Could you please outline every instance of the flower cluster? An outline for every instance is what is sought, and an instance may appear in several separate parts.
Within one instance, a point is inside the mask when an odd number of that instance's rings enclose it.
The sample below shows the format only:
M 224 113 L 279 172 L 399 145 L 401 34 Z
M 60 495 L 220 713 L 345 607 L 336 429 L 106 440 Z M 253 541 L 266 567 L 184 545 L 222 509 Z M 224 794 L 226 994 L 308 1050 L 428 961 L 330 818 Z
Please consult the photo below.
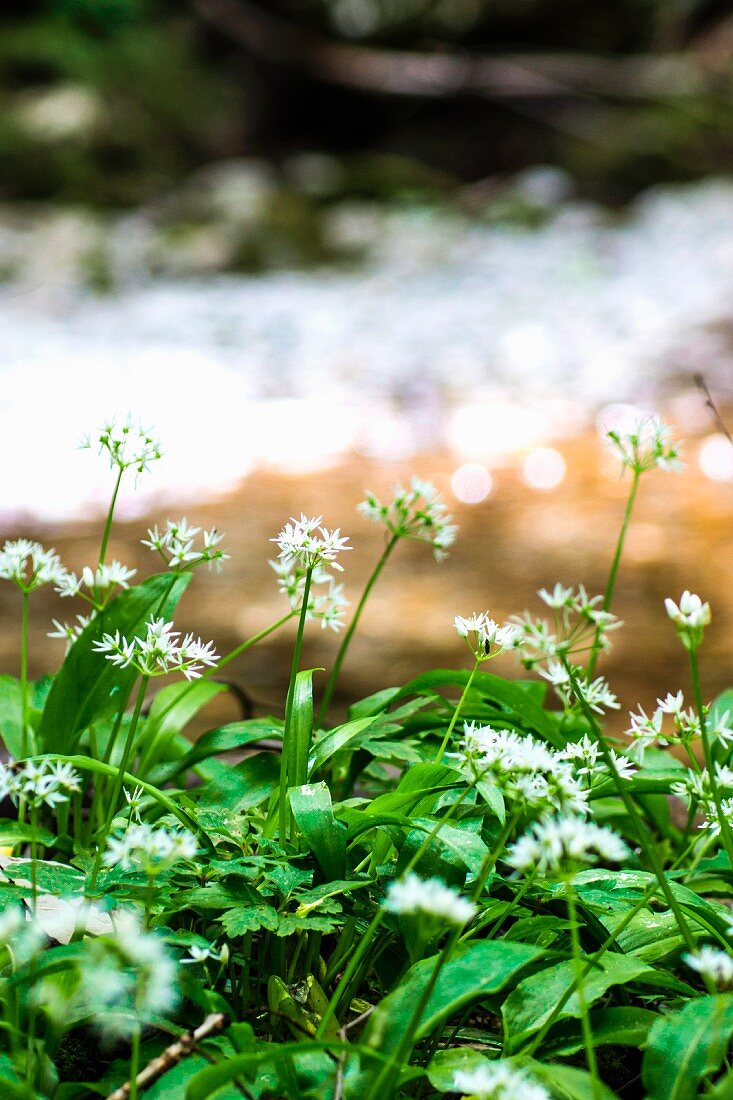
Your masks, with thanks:
M 573 588 L 557 583 L 552 590 L 542 589 L 538 592 L 540 598 L 552 612 L 552 624 L 548 619 L 534 617 L 528 612 L 510 619 L 516 630 L 515 646 L 526 668 L 535 668 L 552 683 L 565 706 L 571 705 L 571 680 L 564 663 L 593 650 L 607 651 L 611 644 L 609 634 L 623 625 L 612 613 L 604 609 L 602 595 L 589 596 L 583 585 Z M 576 681 L 583 687 L 585 700 L 594 710 L 618 705 L 601 678 L 588 684 L 584 671 L 576 666 Z
M 387 911 L 401 915 L 411 915 L 420 914 L 430 916 L 446 923 L 461 927 L 473 919 L 476 912 L 476 906 L 437 878 L 422 879 L 410 872 L 390 884 L 383 906 Z
M 556 693 L 568 711 L 576 702 L 583 702 L 590 709 L 600 714 L 606 709 L 620 709 L 620 704 L 602 675 L 592 680 L 587 677 L 585 669 L 576 665 L 566 665 L 563 661 L 548 660 L 546 668 L 538 668 L 539 673 L 553 685 Z
M 279 557 L 283 562 L 292 565 L 295 561 L 305 569 L 313 569 L 325 563 L 341 572 L 343 568 L 337 560 L 339 554 L 352 548 L 347 545 L 348 537 L 340 537 L 340 528 L 330 531 L 321 524 L 322 516 L 309 518 L 302 513 L 300 519 L 291 518 L 278 535 L 269 541 L 276 542 L 280 550 Z
M 134 637 L 128 640 L 117 631 L 114 635 L 106 634 L 93 644 L 94 651 L 105 654 L 106 658 L 122 668 L 133 667 L 142 675 L 148 677 L 164 675 L 173 672 L 181 672 L 189 681 L 199 677 L 204 666 L 214 666 L 218 658 L 211 642 L 204 643 L 189 633 L 180 640 L 180 632 L 173 630 L 173 624 L 161 618 L 152 620 L 146 624 L 146 633 L 144 637 Z
M 629 850 L 624 842 L 611 830 L 580 817 L 550 817 L 532 824 L 527 832 L 512 845 L 506 858 L 510 865 L 525 873 L 536 869 L 541 873 L 568 873 L 583 865 L 594 864 L 600 859 L 608 863 L 620 863 L 628 856 Z
M 673 784 L 670 789 L 672 794 L 688 802 L 690 810 L 698 810 L 703 815 L 699 828 L 707 830 L 710 836 L 718 836 L 721 831 L 721 815 L 733 827 L 733 768 L 716 762 L 714 766 L 714 783 L 720 803 L 720 815 L 717 808 L 710 776 L 706 768 L 699 771 L 687 770 L 682 778 Z
M 203 947 L 195 944 L 190 946 L 188 956 L 181 959 L 182 964 L 195 965 L 203 964 L 210 960 L 214 960 L 218 962 L 223 966 L 229 961 L 230 953 L 229 947 L 226 943 L 217 948 L 216 944 Z
M 490 779 L 504 795 L 539 813 L 556 812 L 585 813 L 588 794 L 587 786 L 582 786 L 576 777 L 571 762 L 560 753 L 529 734 L 521 735 L 513 731 L 501 730 L 466 722 L 464 726 L 464 738 L 459 752 L 452 755 L 456 765 L 473 781 Z
M 169 568 L 177 572 L 183 572 L 204 563 L 220 572 L 224 560 L 228 560 L 229 556 L 219 545 L 225 536 L 215 528 L 203 531 L 200 545 L 196 545 L 196 538 L 202 530 L 200 527 L 189 526 L 185 517 L 177 521 L 167 520 L 163 532 L 159 531 L 157 525 L 148 531 L 148 539 L 141 540 L 143 545 L 158 553 Z
M 56 628 L 52 631 L 47 632 L 47 637 L 66 641 L 66 651 L 67 653 L 76 640 L 79 638 L 94 617 L 93 613 L 86 616 L 77 614 L 75 623 L 61 622 L 56 619 L 52 619 L 52 625 Z
M 699 596 L 686 590 L 682 595 L 678 606 L 671 598 L 665 599 L 665 607 L 686 649 L 691 650 L 697 649 L 703 638 L 704 629 L 711 621 L 711 611 L 709 603 L 703 603 Z
M 96 436 L 88 435 L 82 439 L 80 445 L 82 449 L 91 449 L 98 446 L 98 454 L 107 453 L 111 468 L 116 468 L 121 472 L 133 467 L 138 474 L 148 471 L 151 463 L 161 458 L 160 444 L 150 432 L 129 415 L 119 424 L 113 419 L 104 423 Z
M 322 628 L 328 628 L 337 633 L 344 627 L 343 613 L 349 602 L 345 597 L 343 584 L 337 583 L 334 577 L 323 567 L 315 567 L 312 572 L 306 619 L 320 621 Z M 303 602 L 307 570 L 296 559 L 282 559 L 268 562 L 278 576 L 278 588 L 281 594 L 286 596 L 294 613 L 300 611 Z
M 664 700 L 657 698 L 657 706 L 650 716 L 642 707 L 629 714 L 630 724 L 626 734 L 633 740 L 629 753 L 641 763 L 646 749 L 655 745 L 660 746 L 678 745 L 689 749 L 695 739 L 701 736 L 701 725 L 699 715 L 691 708 L 685 709 L 683 692 L 679 691 L 673 695 L 669 692 Z M 709 738 L 727 748 L 733 744 L 733 728 L 730 724 L 731 716 L 729 709 L 715 715 L 713 721 L 707 723 L 707 733 Z M 665 725 L 665 717 L 672 717 L 671 728 Z
M 24 593 L 29 593 L 48 583 L 61 584 L 67 573 L 54 549 L 46 550 L 39 543 L 24 539 L 13 541 L 6 541 L 0 554 L 0 578 L 10 580 Z
M 550 1094 L 526 1072 L 502 1060 L 493 1062 L 487 1061 L 471 1069 L 455 1070 L 451 1091 L 474 1097 L 478 1100 L 550 1100 Z
M 38 955 L 46 943 L 47 938 L 37 922 L 18 905 L 8 904 L 0 913 L 0 950 L 8 950 L 17 966 L 23 965 Z
M 707 945 L 700 948 L 693 953 L 687 953 L 683 957 L 688 966 L 710 982 L 719 990 L 728 990 L 733 988 L 733 957 L 726 952 Z
M 476 660 L 483 660 L 496 655 L 503 650 L 514 646 L 516 638 L 516 628 L 512 625 L 499 626 L 490 616 L 488 612 L 484 612 L 466 617 L 456 616 L 454 622 L 455 628 L 459 636 L 465 639 Z
M 622 779 L 630 779 L 636 772 L 636 766 L 628 757 L 618 754 L 614 749 L 608 749 L 611 768 L 603 755 L 599 743 L 585 734 L 582 740 L 568 744 L 558 754 L 560 758 L 571 762 L 575 774 L 583 785 L 591 787 L 611 776 L 613 772 Z
M 394 538 L 410 538 L 425 542 L 432 546 L 436 559 L 443 560 L 448 550 L 455 540 L 457 527 L 450 522 L 452 517 L 447 514 L 447 509 L 436 489 L 432 484 L 413 476 L 409 488 L 395 486 L 393 500 L 383 504 L 372 492 L 367 492 L 366 498 L 356 508 L 373 522 L 383 523 Z
M 27 760 L 22 765 L 11 759 L 6 763 L 0 762 L 0 801 L 8 795 L 16 804 L 21 801 L 32 808 L 38 808 L 43 805 L 52 808 L 69 799 L 72 793 L 78 792 L 81 788 L 80 777 L 70 765 L 45 759 L 37 760 Z
M 669 439 L 672 429 L 657 416 L 640 418 L 630 430 L 623 432 L 611 430 L 607 434 L 607 440 L 620 458 L 623 466 L 639 474 L 656 467 L 666 471 L 679 472 L 682 468 L 680 447 L 671 443 Z
M 85 566 L 78 576 L 73 572 L 66 572 L 56 585 L 56 590 L 62 598 L 78 596 L 99 610 L 107 604 L 114 593 L 115 588 L 128 589 L 130 580 L 136 575 L 136 570 L 128 568 L 116 560 L 108 564 L 101 564 L 95 567 Z
M 178 861 L 194 859 L 198 850 L 198 845 L 194 835 L 184 830 L 172 830 L 162 827 L 156 828 L 147 824 L 130 824 L 121 836 L 108 838 L 104 861 L 107 866 L 118 866 L 124 870 L 140 870 L 148 876 L 152 876 L 168 869 Z

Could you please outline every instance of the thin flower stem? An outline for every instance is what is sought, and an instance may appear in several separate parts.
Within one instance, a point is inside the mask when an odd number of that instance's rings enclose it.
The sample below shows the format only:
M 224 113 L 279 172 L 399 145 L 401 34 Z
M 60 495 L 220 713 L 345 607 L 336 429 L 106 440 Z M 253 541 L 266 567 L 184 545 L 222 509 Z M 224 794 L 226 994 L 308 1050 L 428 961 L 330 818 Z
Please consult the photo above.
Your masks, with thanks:
M 476 660 L 451 719 L 440 747 L 435 759 L 435 763 L 440 763 L 447 748 L 459 715 L 466 699 L 472 686 L 473 682 L 482 662 L 480 655 Z
M 108 546 L 116 503 L 124 471 L 124 467 L 120 466 L 118 472 L 106 519 L 100 547 L 98 566 L 104 565 Z
M 612 602 L 618 573 L 641 475 L 641 469 L 634 468 L 632 475 L 632 480 L 623 519 L 610 569 L 602 606 L 604 611 L 608 611 Z M 597 625 L 591 652 L 587 668 L 587 674 L 590 679 L 595 670 L 600 650 L 602 631 L 602 625 Z
M 711 791 L 721 832 L 721 836 L 731 867 L 733 867 L 733 836 L 731 832 L 730 824 L 722 809 L 719 787 L 715 773 L 715 764 L 706 721 L 705 709 L 703 704 L 697 655 L 697 648 L 693 645 L 689 651 L 691 677 L 696 708 L 700 725 L 701 738 Z
M 674 916 L 688 951 L 693 952 L 696 948 L 695 942 L 683 913 L 672 891 L 657 853 L 653 839 L 650 844 L 644 824 L 634 802 L 625 786 L 607 746 L 604 735 L 591 709 L 583 696 L 573 669 L 565 656 L 561 654 L 561 659 L 568 674 L 572 689 L 595 735 L 607 769 L 634 827 L 637 841 L 658 880 L 666 901 Z
M 399 535 L 393 534 L 387 543 L 383 552 L 367 582 L 356 608 L 350 624 L 345 633 L 334 662 L 333 668 L 326 684 L 321 702 L 316 717 L 316 728 L 320 727 L 325 719 L 351 640 L 358 626 L 364 608 L 372 590 L 399 539 Z
M 140 1052 L 141 1030 L 139 1021 L 137 1021 L 134 1028 L 132 1038 L 131 1047 L 129 1087 L 129 1100 L 137 1100 L 138 1096 L 138 1076 L 140 1061 Z
M 21 637 L 20 668 L 21 712 L 21 757 L 26 758 L 32 751 L 28 721 L 28 659 L 29 613 L 29 591 L 22 591 Z
M 567 880 L 566 887 L 566 897 L 571 936 L 573 966 L 580 1010 L 582 1032 L 588 1068 L 590 1075 L 593 1100 L 599 1100 L 600 1094 L 600 1083 L 598 1075 L 598 1069 L 583 982 L 584 978 L 578 923 L 575 890 L 571 879 Z
M 137 697 L 120 764 L 115 780 L 104 823 L 102 828 L 89 884 L 89 890 L 93 889 L 101 868 L 105 847 L 110 831 L 115 812 L 132 751 L 138 723 L 150 677 L 144 674 L 141 679 Z
M 290 815 L 287 799 L 288 778 L 294 779 L 288 775 L 288 768 L 291 745 L 292 732 L 291 728 L 295 686 L 300 660 L 314 566 L 309 566 L 306 571 L 302 603 L 292 661 L 286 702 L 280 770 L 278 809 L 279 835 L 280 842 L 284 844 L 290 822 Z

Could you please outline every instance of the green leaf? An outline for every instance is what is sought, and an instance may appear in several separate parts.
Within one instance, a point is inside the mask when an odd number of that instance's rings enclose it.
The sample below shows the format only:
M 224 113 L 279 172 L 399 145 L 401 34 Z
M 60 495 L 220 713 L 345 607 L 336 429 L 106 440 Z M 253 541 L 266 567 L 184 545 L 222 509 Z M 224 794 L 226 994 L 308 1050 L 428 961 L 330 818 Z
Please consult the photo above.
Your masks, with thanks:
M 309 759 L 309 775 L 311 775 L 324 765 L 335 753 L 345 748 L 357 749 L 363 740 L 361 734 L 375 723 L 375 716 L 367 716 L 355 720 L 330 730 L 316 741 Z
M 0 824 L 0 847 L 13 846 L 19 843 L 31 841 L 35 838 L 39 844 L 47 847 L 52 845 L 56 839 L 54 835 L 47 830 L 39 827 L 35 829 L 29 824 L 25 824 L 7 819 L 1 819 Z
M 170 684 L 156 694 L 147 716 L 139 742 L 140 758 L 139 774 L 145 776 L 157 762 L 169 754 L 170 746 L 192 718 L 215 696 L 228 690 L 226 685 L 203 679 L 190 682 L 186 681 Z
M 544 1064 L 534 1061 L 527 1066 L 531 1075 L 549 1088 L 555 1100 L 617 1100 L 616 1094 L 600 1081 L 595 1087 L 589 1073 L 576 1067 L 558 1064 Z
M 679 1012 L 659 1020 L 651 1030 L 641 1072 L 649 1100 L 692 1100 L 698 1095 L 698 1084 L 703 1078 L 719 1069 L 726 1055 L 733 1030 L 733 993 L 719 996 L 704 996 L 690 1002 Z
M 525 944 L 494 941 L 480 941 L 458 948 L 441 971 L 420 1022 L 414 1030 L 414 1041 L 424 1038 L 448 1018 L 491 994 L 499 993 L 515 980 L 521 971 L 543 954 L 542 950 Z M 396 989 L 382 1000 L 370 1017 L 363 1039 L 364 1044 L 378 1049 L 385 1057 L 395 1053 L 411 1021 L 415 1007 L 435 968 L 435 958 L 429 958 L 414 965 Z
M 291 806 L 295 820 L 310 849 L 320 865 L 327 880 L 341 880 L 345 878 L 346 870 L 346 828 L 334 818 L 330 791 L 324 782 L 293 787 L 288 792 Z
M 22 755 L 21 709 L 21 686 L 18 680 L 8 675 L 2 675 L 0 679 L 0 738 L 10 755 L 17 758 Z
M 535 699 L 537 684 L 510 681 L 486 672 L 477 672 L 474 678 L 472 691 L 500 706 L 508 715 L 517 717 L 525 728 L 540 735 L 544 739 L 559 748 L 563 747 L 563 741 L 549 715 Z M 439 669 L 420 675 L 404 686 L 395 699 L 411 694 L 434 693 L 439 687 L 448 685 L 464 688 L 470 673 L 465 670 Z
M 234 937 L 263 929 L 267 931 L 277 931 L 279 920 L 277 912 L 263 901 L 260 905 L 245 905 L 229 910 L 223 914 L 220 920 L 229 936 Z
M 427 1074 L 431 1085 L 440 1092 L 454 1092 L 456 1087 L 454 1081 L 456 1072 L 465 1071 L 472 1072 L 489 1064 L 489 1060 L 479 1051 L 469 1047 L 454 1047 L 441 1050 L 435 1054 L 427 1068 Z
M 660 1018 L 658 1013 L 648 1009 L 627 1005 L 604 1008 L 590 1014 L 590 1019 L 594 1045 L 598 1047 L 608 1045 L 642 1048 L 645 1044 L 650 1029 Z M 553 1034 L 542 1046 L 543 1051 L 548 1052 L 554 1057 L 563 1057 L 570 1056 L 584 1049 L 584 1043 L 580 1026 L 574 1020 L 553 1029 Z
M 272 718 L 266 718 L 230 723 L 204 733 L 178 763 L 177 773 L 190 769 L 209 757 L 238 749 L 255 742 L 282 738 L 282 721 Z
M 222 805 L 234 813 L 254 808 L 267 800 L 278 785 L 280 763 L 279 756 L 268 752 L 261 752 L 247 758 L 235 767 L 227 770 L 214 781 L 200 788 L 199 804 L 208 807 Z
M 284 751 L 289 753 L 288 768 L 288 786 L 298 786 L 306 783 L 308 776 L 308 760 L 313 730 L 313 689 L 312 678 L 315 671 L 321 671 L 320 668 L 300 671 L 296 676 L 293 691 L 291 722 L 289 733 L 289 745 L 284 745 Z
M 94 721 L 119 709 L 121 703 L 128 695 L 138 673 L 132 668 L 120 669 L 91 647 L 103 634 L 119 632 L 127 639 L 145 634 L 145 624 L 153 617 L 170 617 L 190 580 L 190 574 L 174 575 L 166 573 L 154 575 L 139 585 L 120 593 L 89 624 L 71 648 L 53 683 L 44 708 L 39 730 L 39 744 L 43 751 L 66 754 L 73 753 L 77 746 L 81 733 Z
M 505 1001 L 502 1007 L 507 1050 L 516 1051 L 524 1040 L 547 1021 L 560 1000 L 574 981 L 575 971 L 572 959 L 544 969 L 522 980 Z M 607 992 L 613 985 L 624 984 L 642 978 L 654 978 L 656 973 L 643 962 L 621 954 L 608 954 L 584 977 L 583 986 L 586 1004 L 590 1006 Z M 579 1018 L 582 1013 L 577 989 L 567 1000 L 557 1018 L 561 1020 L 570 1017 Z

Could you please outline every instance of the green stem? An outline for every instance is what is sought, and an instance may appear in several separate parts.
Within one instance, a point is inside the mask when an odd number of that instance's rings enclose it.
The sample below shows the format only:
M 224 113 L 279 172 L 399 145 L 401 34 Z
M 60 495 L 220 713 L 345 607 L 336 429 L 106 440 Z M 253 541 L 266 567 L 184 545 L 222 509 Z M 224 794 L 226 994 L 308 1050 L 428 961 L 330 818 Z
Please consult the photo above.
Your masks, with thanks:
M 110 832 L 112 823 L 132 751 L 135 735 L 150 676 L 142 675 L 138 693 L 120 764 L 115 780 L 104 823 L 99 840 L 89 886 L 89 890 L 94 887 L 101 868 L 106 842 Z
M 124 467 L 120 467 L 118 473 L 107 515 L 100 548 L 98 566 L 104 565 L 113 519 L 117 499 L 124 471 Z
M 447 748 L 459 715 L 466 699 L 471 688 L 477 672 L 482 662 L 482 658 L 477 656 L 474 666 L 466 683 L 458 703 L 456 707 L 434 762 L 440 763 Z
M 634 469 L 630 490 L 615 550 L 604 595 L 603 610 L 608 612 L 613 598 L 618 573 L 640 479 L 641 473 L 640 469 Z M 590 679 L 593 675 L 600 651 L 600 646 L 603 628 L 599 625 L 596 630 L 587 669 L 587 674 Z
M 26 758 L 31 751 L 30 734 L 28 723 L 28 646 L 29 624 L 29 591 L 22 591 L 21 642 L 20 665 L 21 715 L 21 758 Z
M 281 844 L 285 842 L 288 831 L 290 816 L 287 798 L 289 757 L 291 750 L 290 742 L 292 735 L 291 729 L 295 684 L 299 666 L 313 572 L 314 566 L 309 566 L 306 572 L 303 596 L 291 668 L 289 684 L 286 702 L 280 770 L 278 809 L 279 837 Z
M 605 738 L 593 712 L 587 703 L 578 684 L 577 677 L 566 657 L 561 654 L 561 660 L 568 674 L 573 693 L 580 703 L 581 708 L 595 735 L 607 769 L 634 827 L 637 841 L 656 877 L 669 907 L 674 916 L 688 951 L 693 952 L 697 949 L 686 920 L 674 896 L 657 853 L 654 840 L 650 844 L 646 829 L 634 802 L 625 786 L 607 746 Z
M 129 1100 L 137 1100 L 138 1096 L 138 1088 L 137 1079 L 139 1070 L 140 1056 L 141 1026 L 138 1020 L 135 1025 L 132 1037 L 130 1065 L 129 1094 Z
M 731 866 L 733 869 L 733 839 L 729 822 L 722 809 L 720 792 L 715 773 L 715 763 L 706 722 L 704 705 L 703 705 L 696 646 L 689 650 L 691 678 L 692 682 L 696 708 L 700 724 L 701 738 L 711 791 L 721 832 L 721 836 Z
M 321 702 L 317 713 L 315 725 L 318 729 L 325 719 L 332 696 L 337 683 L 342 666 L 352 638 L 356 630 L 368 598 L 386 563 L 392 551 L 399 540 L 399 536 L 394 533 L 387 543 L 382 554 L 366 584 L 356 608 L 350 624 L 345 633 L 339 649 L 330 675 L 326 684 Z
M 577 910 L 574 886 L 569 878 L 566 887 L 566 896 L 571 935 L 573 966 L 580 1010 L 582 1032 L 588 1068 L 591 1078 L 591 1086 L 594 1100 L 599 1100 L 600 1094 L 600 1084 L 598 1074 L 598 1069 L 583 982 L 584 978 L 577 914 Z

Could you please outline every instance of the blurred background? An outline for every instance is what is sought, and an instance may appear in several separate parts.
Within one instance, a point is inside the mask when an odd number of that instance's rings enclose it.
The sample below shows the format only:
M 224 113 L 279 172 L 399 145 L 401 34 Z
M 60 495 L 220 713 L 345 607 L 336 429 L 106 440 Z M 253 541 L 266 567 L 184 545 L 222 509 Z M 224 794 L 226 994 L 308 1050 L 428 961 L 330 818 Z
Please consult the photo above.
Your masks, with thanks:
M 662 599 L 689 586 L 714 604 L 703 669 L 708 695 L 733 684 L 733 449 L 693 377 L 701 372 L 725 422 L 733 408 L 733 11 L 728 0 L 237 0 L 5 0 L 0 15 L 0 522 L 3 538 L 27 534 L 57 546 L 70 568 L 94 560 L 111 481 L 100 460 L 75 449 L 79 436 L 109 416 L 131 410 L 160 433 L 166 458 L 123 494 L 112 553 L 144 574 L 155 567 L 139 543 L 147 525 L 177 514 L 226 530 L 232 559 L 221 576 L 197 576 L 180 621 L 227 649 L 284 613 L 267 560 L 271 538 L 292 513 L 321 514 L 353 538 L 345 579 L 353 603 L 380 550 L 381 533 L 353 512 L 366 487 L 382 494 L 415 471 L 440 486 L 461 528 L 455 552 L 439 567 L 424 546 L 403 543 L 373 597 L 343 676 L 336 712 L 349 697 L 406 680 L 427 666 L 464 662 L 452 616 L 489 608 L 497 618 L 538 606 L 534 590 L 558 580 L 602 591 L 628 487 L 599 437 L 606 428 L 659 409 L 685 440 L 686 471 L 645 476 L 615 609 L 627 623 L 603 667 L 622 703 L 618 729 L 629 709 L 686 684 L 684 655 L 663 612 Z M 232 669 L 260 711 L 279 711 L 293 640 L 286 629 Z M 32 674 L 52 670 L 64 646 L 45 637 L 50 621 L 78 610 L 44 593 L 34 602 Z M 0 672 L 16 672 L 18 607 L 8 585 L 0 592 Z M 313 629 L 304 660 L 328 665 L 338 641 Z

